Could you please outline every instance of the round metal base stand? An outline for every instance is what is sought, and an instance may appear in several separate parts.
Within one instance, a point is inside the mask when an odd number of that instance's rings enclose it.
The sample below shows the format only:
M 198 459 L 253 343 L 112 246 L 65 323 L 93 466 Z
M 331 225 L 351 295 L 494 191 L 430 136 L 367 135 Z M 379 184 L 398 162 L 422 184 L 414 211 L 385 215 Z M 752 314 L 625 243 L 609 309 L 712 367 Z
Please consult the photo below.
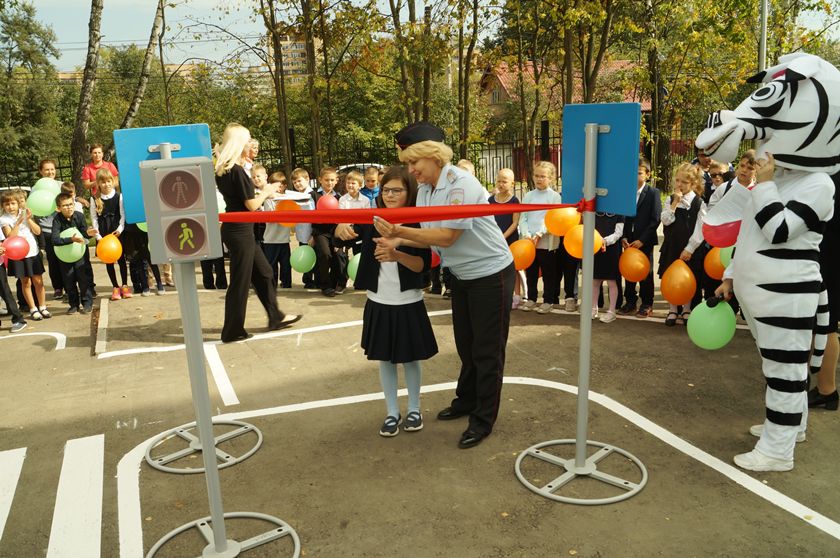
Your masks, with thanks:
M 296 532 L 287 523 L 280 519 L 269 515 L 251 512 L 233 512 L 224 514 L 224 519 L 255 519 L 271 523 L 278 526 L 243 541 L 227 540 L 227 550 L 217 553 L 214 544 L 212 525 L 210 516 L 188 523 L 169 532 L 154 545 L 147 554 L 145 558 L 153 558 L 166 544 L 177 536 L 193 528 L 197 529 L 208 544 L 203 550 L 200 558 L 234 558 L 241 553 L 265 544 L 290 536 L 294 545 L 292 558 L 300 558 L 300 540 Z M 279 556 L 277 553 L 271 556 Z
M 622 449 L 603 443 L 587 440 L 586 445 L 601 448 L 585 460 L 584 466 L 579 468 L 575 466 L 575 459 L 564 459 L 544 451 L 543 448 L 558 445 L 576 445 L 576 439 L 564 439 L 543 442 L 530 447 L 521 453 L 517 458 L 515 465 L 516 476 L 528 489 L 549 499 L 566 503 L 585 505 L 598 505 L 614 503 L 628 499 L 640 492 L 647 482 L 648 476 L 646 468 L 639 459 Z M 620 488 L 623 492 L 613 497 L 589 499 L 569 497 L 556 494 L 556 492 L 581 475 Z M 565 469 L 564 473 L 542 486 L 536 486 L 525 478 L 521 471 L 521 464 L 526 457 L 532 457 Z M 597 470 L 597 463 L 603 460 L 613 453 L 621 455 L 634 463 L 641 472 L 641 481 L 632 482 Z
M 167 466 L 168 464 L 202 451 L 202 447 L 198 435 L 190 432 L 196 428 L 196 423 L 192 422 L 165 432 L 154 438 L 147 448 L 145 455 L 146 462 L 154 468 L 166 472 L 180 474 L 190 474 L 203 473 L 205 470 L 203 466 L 192 468 L 179 468 Z M 226 420 L 224 421 L 214 421 L 212 425 L 237 426 L 237 428 L 214 437 L 218 468 L 223 469 L 245 460 L 251 456 L 261 447 L 263 436 L 260 430 L 248 423 L 239 421 Z M 247 434 L 256 434 L 256 444 L 241 456 L 233 456 L 218 448 L 219 444 Z M 159 445 L 174 437 L 180 438 L 188 443 L 188 447 L 159 457 L 152 457 L 152 451 Z

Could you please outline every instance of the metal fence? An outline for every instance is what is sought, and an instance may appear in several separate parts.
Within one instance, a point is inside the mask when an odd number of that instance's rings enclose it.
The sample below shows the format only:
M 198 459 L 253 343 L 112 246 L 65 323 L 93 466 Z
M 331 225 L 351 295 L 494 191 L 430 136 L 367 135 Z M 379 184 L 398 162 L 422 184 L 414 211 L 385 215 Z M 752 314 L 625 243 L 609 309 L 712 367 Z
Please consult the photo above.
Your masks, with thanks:
M 5 161 L 0 161 L 0 190 L 24 188 L 25 189 L 29 188 L 41 177 L 38 173 L 38 159 L 28 164 L 22 164 L 16 161 L 15 164 Z M 56 178 L 62 181 L 70 181 L 72 177 L 72 166 L 70 158 L 58 158 L 53 158 L 56 164 L 56 169 L 57 173 Z

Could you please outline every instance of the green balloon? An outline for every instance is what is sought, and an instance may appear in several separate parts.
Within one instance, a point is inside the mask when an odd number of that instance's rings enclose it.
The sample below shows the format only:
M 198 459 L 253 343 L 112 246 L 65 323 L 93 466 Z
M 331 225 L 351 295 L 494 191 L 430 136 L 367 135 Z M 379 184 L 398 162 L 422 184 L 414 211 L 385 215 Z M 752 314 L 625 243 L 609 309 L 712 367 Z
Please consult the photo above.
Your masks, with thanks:
M 30 191 L 34 192 L 44 190 L 52 192 L 54 197 L 60 193 L 61 183 L 51 178 L 43 177 L 37 181 Z
M 66 245 L 55 246 L 54 249 L 57 257 L 62 261 L 66 263 L 74 263 L 78 261 L 82 258 L 87 247 L 87 243 L 79 243 L 73 242 L 73 243 Z M 61 238 L 69 238 L 75 236 L 82 236 L 76 227 L 72 227 L 59 233 Z
M 348 277 L 355 282 L 360 260 L 361 253 L 356 253 L 350 260 L 347 269 Z
M 710 308 L 706 301 L 692 309 L 687 325 L 688 336 L 694 344 L 703 349 L 710 350 L 716 350 L 725 346 L 734 336 L 736 329 L 736 317 L 730 305 L 725 302 L 719 302 L 714 308 Z
M 727 268 L 731 262 L 732 255 L 734 250 L 734 246 L 730 246 L 728 247 L 720 249 L 720 261 L 724 268 Z
M 316 255 L 314 249 L 307 245 L 301 245 L 293 251 L 290 256 L 290 264 L 293 269 L 300 273 L 306 273 L 312 270 L 316 262 Z
M 137 228 L 144 232 L 148 232 L 148 229 L 147 222 L 140 222 L 136 224 Z
M 54 195 L 52 192 L 46 189 L 31 192 L 26 202 L 27 206 L 32 212 L 33 215 L 40 217 L 44 217 L 50 215 L 56 211 L 56 205 L 55 198 L 57 194 Z

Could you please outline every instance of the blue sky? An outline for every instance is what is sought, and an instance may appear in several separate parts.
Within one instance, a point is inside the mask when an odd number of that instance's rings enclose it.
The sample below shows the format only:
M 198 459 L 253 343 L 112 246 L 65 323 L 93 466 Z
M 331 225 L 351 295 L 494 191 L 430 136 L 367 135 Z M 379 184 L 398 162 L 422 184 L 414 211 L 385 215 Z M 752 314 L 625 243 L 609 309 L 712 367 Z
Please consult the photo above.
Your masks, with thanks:
M 169 38 L 177 43 L 168 47 L 165 53 L 167 63 L 179 63 L 191 56 L 199 56 L 218 60 L 235 47 L 230 41 L 196 42 L 191 33 L 183 31 L 176 37 L 182 27 L 192 23 L 190 19 L 217 23 L 239 34 L 253 36 L 261 32 L 261 26 L 253 21 L 247 8 L 236 8 L 250 3 L 222 0 L 168 0 L 177 5 L 166 10 L 167 31 L 164 42 Z M 90 5 L 88 0 L 35 0 L 36 16 L 39 21 L 52 27 L 57 36 L 56 47 L 62 52 L 62 56 L 54 62 L 59 71 L 69 71 L 84 64 L 87 46 Z M 147 44 L 157 4 L 156 0 L 105 0 L 101 26 L 103 45 L 117 46 L 133 42 L 143 47 Z M 231 9 L 227 16 L 224 12 L 225 8 Z

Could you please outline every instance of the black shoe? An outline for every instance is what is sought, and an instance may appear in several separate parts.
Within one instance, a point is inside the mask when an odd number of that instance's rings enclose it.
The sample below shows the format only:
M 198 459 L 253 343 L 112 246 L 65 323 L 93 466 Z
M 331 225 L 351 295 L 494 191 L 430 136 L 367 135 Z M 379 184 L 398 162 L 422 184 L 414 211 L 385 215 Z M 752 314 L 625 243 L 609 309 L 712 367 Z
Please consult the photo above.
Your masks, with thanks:
M 327 297 L 334 297 L 336 296 L 336 292 L 335 290 L 331 288 L 326 288 L 328 289 L 322 289 L 322 294 Z
M 81 314 L 90 314 L 92 311 L 92 307 L 86 306 L 84 306 L 80 311 Z
M 618 310 L 617 314 L 622 315 L 630 315 L 636 313 L 636 303 L 628 303 L 624 305 Z
M 432 287 L 429 292 L 430 294 L 439 295 L 443 292 L 442 291 L 441 287 Z
M 341 286 L 337 286 L 335 289 L 335 293 L 336 295 L 340 295 L 344 293 L 345 289 L 345 287 Z
M 212 284 L 204 284 L 204 289 L 209 290 L 215 290 L 216 287 Z
M 302 317 L 302 315 L 286 315 L 281 321 L 275 324 L 269 324 L 269 330 L 281 330 L 289 327 L 300 320 Z
M 241 341 L 252 338 L 254 334 L 248 333 L 246 333 L 246 334 L 238 336 L 234 338 L 228 340 L 222 339 L 223 344 L 224 343 L 230 343 L 234 342 Z
M 820 394 L 817 387 L 815 387 L 808 392 L 808 408 L 824 407 L 827 410 L 837 410 L 840 405 L 840 397 L 837 390 L 830 394 L 826 395 Z
M 66 313 L 69 315 L 71 315 L 76 314 L 79 310 L 79 308 L 75 306 L 70 306 L 72 307 L 69 307 Z
M 461 449 L 467 449 L 473 447 L 477 445 L 485 438 L 490 434 L 480 433 L 469 429 L 463 433 L 458 443 L 458 447 Z
M 220 283 L 216 285 L 216 289 L 222 290 L 226 290 L 228 288 L 228 284 L 226 283 Z
M 449 299 L 453 296 L 452 295 L 451 289 L 448 289 L 448 288 L 442 293 L 443 298 Z
M 437 415 L 437 420 L 452 420 L 463 417 L 468 415 L 470 413 L 456 411 L 453 407 L 450 406 L 440 411 Z

